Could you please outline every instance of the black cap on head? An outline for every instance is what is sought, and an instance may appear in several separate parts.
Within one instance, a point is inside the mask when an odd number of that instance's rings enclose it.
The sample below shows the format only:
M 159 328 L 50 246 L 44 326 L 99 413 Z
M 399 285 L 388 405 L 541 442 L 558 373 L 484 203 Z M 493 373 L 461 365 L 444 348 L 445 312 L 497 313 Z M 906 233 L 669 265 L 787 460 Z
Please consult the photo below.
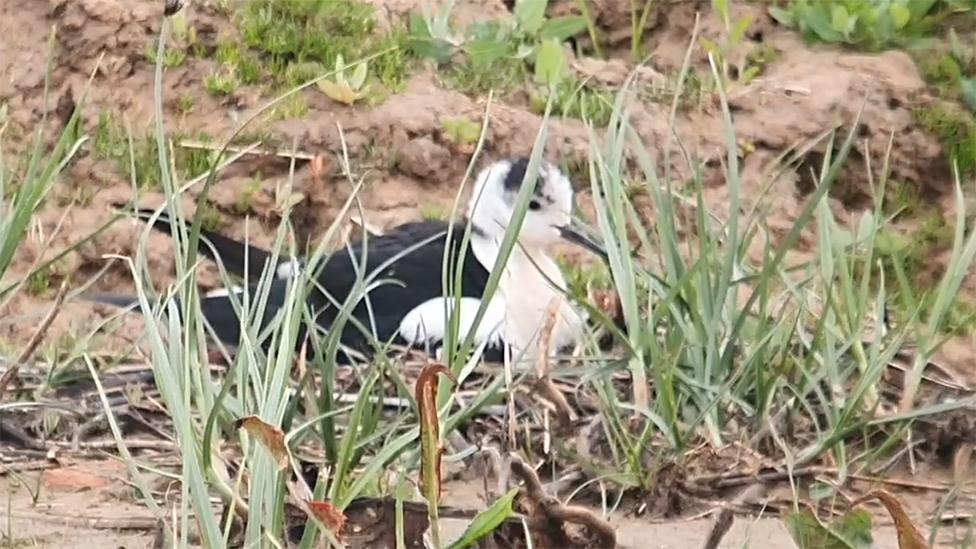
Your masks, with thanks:
M 511 161 L 509 172 L 507 173 L 503 184 L 506 191 L 517 193 L 520 189 L 527 170 L 530 159 L 527 157 L 519 157 Z M 536 194 L 541 193 L 545 184 L 545 180 L 540 178 L 534 190 Z

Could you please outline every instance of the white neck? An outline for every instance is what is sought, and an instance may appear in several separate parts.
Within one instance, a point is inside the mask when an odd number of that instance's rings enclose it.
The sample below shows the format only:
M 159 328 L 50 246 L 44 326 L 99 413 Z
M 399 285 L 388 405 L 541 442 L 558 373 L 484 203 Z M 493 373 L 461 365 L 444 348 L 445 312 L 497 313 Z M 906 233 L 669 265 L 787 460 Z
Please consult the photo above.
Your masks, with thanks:
M 504 337 L 513 347 L 516 355 L 525 350 L 523 357 L 530 360 L 538 355 L 539 329 L 545 324 L 547 311 L 554 299 L 559 303 L 554 336 L 550 342 L 549 354 L 555 354 L 561 346 L 574 344 L 583 332 L 583 318 L 566 300 L 563 294 L 567 285 L 558 266 L 542 247 L 532 247 L 517 243 L 510 255 L 502 273 L 493 300 L 503 300 L 506 313 Z M 472 233 L 471 246 L 476 258 L 490 273 L 500 252 L 501 239 Z

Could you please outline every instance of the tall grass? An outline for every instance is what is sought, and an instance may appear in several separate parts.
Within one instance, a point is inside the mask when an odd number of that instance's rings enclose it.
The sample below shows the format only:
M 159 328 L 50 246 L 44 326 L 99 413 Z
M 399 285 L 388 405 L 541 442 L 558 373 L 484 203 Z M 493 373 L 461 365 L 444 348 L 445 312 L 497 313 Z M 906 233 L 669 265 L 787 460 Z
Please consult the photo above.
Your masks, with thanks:
M 49 149 L 49 138 L 50 80 L 54 57 L 55 34 L 52 29 L 48 44 L 48 57 L 44 82 L 44 107 L 42 116 L 34 131 L 33 144 L 25 166 L 22 170 L 5 157 L 3 149 L 4 135 L 8 127 L 8 120 L 0 118 L 0 281 L 9 268 L 18 247 L 29 230 L 35 214 L 41 207 L 60 175 L 86 141 L 86 137 L 79 137 L 75 129 L 79 123 L 80 107 L 86 99 L 91 81 L 97 71 L 93 71 L 70 117 L 53 146 Z M 23 280 L 16 283 L 0 285 L 0 308 L 22 284 Z
M 868 158 L 863 166 L 875 200 L 872 209 L 863 213 L 856 228 L 840 226 L 826 199 L 849 160 L 861 117 L 850 120 L 813 143 L 802 143 L 779 158 L 779 166 L 744 190 L 735 131 L 718 67 L 711 63 L 725 127 L 726 152 L 721 164 L 728 195 L 728 215 L 721 219 L 704 199 L 704 159 L 692 158 L 669 130 L 663 159 L 672 147 L 685 153 L 687 179 L 678 179 L 670 167 L 659 167 L 645 142 L 631 124 L 627 82 L 621 91 L 605 138 L 591 131 L 589 171 L 599 230 L 608 250 L 608 268 L 620 299 L 626 326 L 625 359 L 591 377 L 590 386 L 602 401 L 603 429 L 610 444 L 608 455 L 630 484 L 650 488 L 660 460 L 682 460 L 685 450 L 704 441 L 717 448 L 745 435 L 753 447 L 770 441 L 777 450 L 769 455 L 793 469 L 831 455 L 843 481 L 852 465 L 848 445 L 857 441 L 898 445 L 912 419 L 973 405 L 972 397 L 950 406 L 919 408 L 915 398 L 921 373 L 942 340 L 944 316 L 937 314 L 924 323 L 917 313 L 922 303 L 915 301 L 907 323 L 890 331 L 882 322 L 891 294 L 916 295 L 906 280 L 887 281 L 875 250 L 890 221 L 882 214 L 889 173 L 886 156 L 879 171 Z M 794 169 L 813 147 L 826 152 L 813 189 L 789 231 L 777 240 L 765 224 L 767 191 L 785 169 Z M 971 270 L 976 249 L 976 232 L 965 228 L 965 205 L 956 173 L 956 238 L 948 268 L 935 290 L 940 313 L 956 298 L 962 277 Z M 900 418 L 884 425 L 874 421 L 882 403 L 878 390 L 895 355 L 910 351 L 913 341 L 919 345 L 904 391 Z M 788 268 L 784 261 L 805 231 L 817 234 L 817 252 L 809 262 Z M 639 214 L 630 183 L 637 180 L 653 205 Z M 629 373 L 629 396 L 615 389 L 609 376 L 622 368 Z M 679 211 L 693 209 L 694 238 L 682 237 Z M 641 265 L 658 264 L 667 284 L 663 289 Z M 789 423 L 812 426 L 812 431 L 788 435 Z M 638 234 L 638 259 L 632 256 L 628 233 Z M 757 238 L 763 252 L 760 258 L 748 256 Z M 627 413 L 644 419 L 634 431 Z M 741 199 L 748 195 L 757 201 L 750 206 Z

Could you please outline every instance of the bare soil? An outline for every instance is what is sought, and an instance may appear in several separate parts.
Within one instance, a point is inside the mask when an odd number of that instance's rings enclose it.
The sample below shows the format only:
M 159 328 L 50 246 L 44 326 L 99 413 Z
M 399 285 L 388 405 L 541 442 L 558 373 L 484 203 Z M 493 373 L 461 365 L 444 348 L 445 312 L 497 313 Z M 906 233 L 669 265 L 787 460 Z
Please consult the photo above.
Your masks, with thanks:
M 814 148 L 799 169 L 785 171 L 770 190 L 759 187 L 779 156 L 790 148 L 807 144 L 834 127 L 848 127 L 860 111 L 862 124 L 855 158 L 878 166 L 894 135 L 890 157 L 893 179 L 912 186 L 951 216 L 951 181 L 940 141 L 917 125 L 911 111 L 932 99 L 909 55 L 895 51 L 872 55 L 806 44 L 793 33 L 778 27 L 761 9 L 735 2 L 734 16 L 753 11 L 756 20 L 733 56 L 739 60 L 758 47 L 773 47 L 778 53 L 758 78 L 728 91 L 742 151 L 745 208 L 762 199 L 769 205 L 767 223 L 782 238 L 801 211 L 811 187 L 808 169 L 818 167 L 825 151 Z M 309 111 L 299 118 L 273 119 L 263 125 L 275 143 L 325 158 L 325 178 L 313 178 L 306 161 L 296 162 L 296 190 L 303 198 L 295 220 L 298 233 L 313 238 L 331 224 L 351 188 L 338 166 L 344 141 L 355 171 L 367 179 L 362 198 L 367 223 L 382 229 L 417 217 L 424 206 L 450 209 L 470 157 L 444 137 L 443 120 L 461 116 L 480 122 L 485 114 L 486 100 L 448 89 L 431 69 L 420 67 L 403 90 L 375 106 L 342 106 L 312 88 L 304 92 Z M 64 121 L 64 110 L 78 101 L 100 55 L 104 55 L 84 105 L 83 130 L 91 135 L 103 110 L 120 114 L 136 130 L 153 124 L 153 66 L 145 54 L 160 30 L 162 3 L 158 0 L 4 0 L 0 6 L 0 103 L 8 106 L 13 149 L 4 152 L 15 157 L 29 146 L 31 132 L 43 123 L 47 38 L 56 27 L 57 56 L 50 82 L 50 104 L 62 106 L 45 122 L 55 133 Z M 0 480 L 9 496 L 0 512 L 2 532 L 13 546 L 150 547 L 156 532 L 142 523 L 136 532 L 113 530 L 111 521 L 147 517 L 123 482 L 124 469 L 83 461 L 95 474 L 79 487 L 60 485 L 51 470 L 24 473 L 26 487 L 9 474 Z M 657 4 L 646 38 L 654 55 L 639 77 L 632 121 L 658 166 L 670 166 L 679 180 L 689 172 L 685 152 L 717 169 L 726 153 L 722 114 L 715 96 L 704 94 L 697 105 L 679 110 L 675 128 L 684 148 L 664 158 L 671 104 L 662 91 L 681 66 L 698 11 L 701 15 L 700 35 L 717 41 L 726 31 L 704 0 Z M 134 199 L 131 185 L 112 163 L 84 150 L 64 175 L 3 283 L 23 278 L 39 263 L 95 231 L 114 215 L 108 204 Z M 165 72 L 165 123 L 170 134 L 208 134 L 220 142 L 270 98 L 260 86 L 242 86 L 229 97 L 213 98 L 203 87 L 216 61 L 193 57 Z M 287 159 L 251 156 L 222 173 L 210 195 L 219 213 L 221 232 L 243 239 L 246 228 L 253 243 L 269 244 L 277 226 L 275 192 L 291 168 Z M 488 113 L 490 133 L 482 162 L 530 151 L 541 122 L 522 93 L 497 98 Z M 79 286 L 106 264 L 105 254 L 133 256 L 141 224 L 123 219 L 60 261 L 53 289 L 64 279 Z M 622 515 L 614 520 L 623 547 L 687 547 L 701 544 L 710 526 L 709 519 L 682 518 L 662 523 Z M 53 290 L 34 295 L 22 291 L 0 315 L 0 346 L 12 350 L 20 349 L 50 307 Z M 586 156 L 589 135 L 580 121 L 559 118 L 552 123 L 546 155 L 563 165 L 578 165 Z M 47 334 L 51 342 L 84 336 L 112 312 L 84 303 L 68 302 Z M 747 535 L 753 547 L 791 547 L 789 538 L 778 519 L 739 520 L 721 547 L 739 547 Z M 853 161 L 830 205 L 842 221 L 852 222 L 871 201 L 860 164 Z M 203 46 L 214 48 L 218 36 L 234 29 L 226 17 L 199 1 L 185 8 Z M 976 385 L 972 340 L 955 337 L 938 359 L 962 384 Z M 576 59 L 573 68 L 608 85 L 620 85 L 631 68 L 616 51 L 610 60 Z M 139 318 L 127 317 L 94 340 L 107 353 L 130 353 L 141 332 Z M 151 273 L 158 289 L 173 282 L 174 267 L 168 238 L 153 233 L 149 241 Z M 594 3 L 599 24 L 612 35 L 629 30 L 629 1 L 603 0 Z M 459 0 L 456 9 L 459 22 L 509 11 L 500 0 Z M 94 285 L 94 289 L 124 292 L 133 288 L 126 264 L 118 260 Z M 717 170 L 708 174 L 707 204 L 718 216 L 727 216 L 728 191 Z M 383 21 L 397 19 L 421 4 L 414 0 L 376 0 Z M 938 500 L 922 490 L 911 510 L 922 522 L 931 515 Z M 805 232 L 789 261 L 807 259 L 815 250 L 816 234 Z M 239 197 L 260 172 L 260 184 L 246 216 L 238 210 Z M 199 278 L 206 289 L 218 283 L 215 267 L 204 265 Z M 877 532 L 878 547 L 895 547 L 890 527 Z M 137 198 L 141 205 L 158 206 L 161 194 L 143 191 Z M 27 487 L 40 477 L 40 498 L 33 505 Z M 968 276 L 964 288 L 967 298 L 976 293 L 976 277 Z M 192 98 L 192 111 L 184 113 L 177 103 L 182 96 Z M 698 49 L 691 62 L 704 70 L 708 62 Z M 196 188 L 185 199 L 186 212 L 193 213 Z M 553 5 L 553 12 L 571 10 L 572 1 Z M 941 255 L 929 258 L 937 271 L 946 259 Z M 581 207 L 591 210 L 584 189 Z M 98 518 L 107 524 L 79 523 Z
M 151 513 L 133 500 L 131 489 L 125 482 L 124 466 L 115 461 L 84 461 L 73 466 L 24 475 L 26 486 L 8 478 L 0 479 L 0 489 L 10 496 L 0 507 L 0 530 L 5 547 L 71 547 L 81 549 L 111 546 L 128 549 L 151 549 L 163 536 Z M 679 549 L 702 546 L 712 525 L 712 519 L 708 517 L 666 521 L 650 521 L 616 515 L 612 515 L 620 549 Z M 722 549 L 740 548 L 745 546 L 789 549 L 796 547 L 780 518 L 760 516 L 738 520 L 718 547 Z M 474 482 L 452 485 L 445 495 L 445 504 L 477 510 L 482 502 L 472 496 L 478 489 Z M 444 518 L 441 527 L 443 540 L 452 540 L 461 536 L 469 521 L 457 518 Z M 897 549 L 897 544 L 892 526 L 883 526 L 874 532 L 877 549 Z M 36 502 L 31 491 L 38 493 Z

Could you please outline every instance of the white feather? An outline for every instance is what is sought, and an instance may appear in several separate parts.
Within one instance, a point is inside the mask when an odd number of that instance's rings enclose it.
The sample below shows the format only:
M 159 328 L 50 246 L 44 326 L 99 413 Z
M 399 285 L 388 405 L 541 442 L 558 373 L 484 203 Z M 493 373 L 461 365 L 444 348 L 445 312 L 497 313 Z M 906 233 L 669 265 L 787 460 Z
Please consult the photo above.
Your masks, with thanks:
M 401 337 L 413 344 L 419 344 L 424 342 L 441 341 L 445 338 L 450 317 L 444 314 L 450 315 L 453 310 L 454 302 L 452 298 L 437 297 L 428 300 L 413 309 L 401 320 L 399 331 Z M 493 344 L 501 343 L 505 318 L 504 304 L 499 299 L 493 299 L 486 310 L 485 314 L 475 333 L 475 346 L 486 340 Z M 481 303 L 479 299 L 470 297 L 463 297 L 459 300 L 459 337 L 464 338 L 470 331 Z
M 280 263 L 276 269 L 276 274 L 279 279 L 287 279 L 296 277 L 300 274 L 302 265 L 297 259 L 292 259 L 286 262 Z
M 224 297 L 229 296 L 232 291 L 235 294 L 239 295 L 243 293 L 243 288 L 239 286 L 235 286 L 229 289 L 227 288 L 218 288 L 210 291 L 205 294 L 205 298 Z

